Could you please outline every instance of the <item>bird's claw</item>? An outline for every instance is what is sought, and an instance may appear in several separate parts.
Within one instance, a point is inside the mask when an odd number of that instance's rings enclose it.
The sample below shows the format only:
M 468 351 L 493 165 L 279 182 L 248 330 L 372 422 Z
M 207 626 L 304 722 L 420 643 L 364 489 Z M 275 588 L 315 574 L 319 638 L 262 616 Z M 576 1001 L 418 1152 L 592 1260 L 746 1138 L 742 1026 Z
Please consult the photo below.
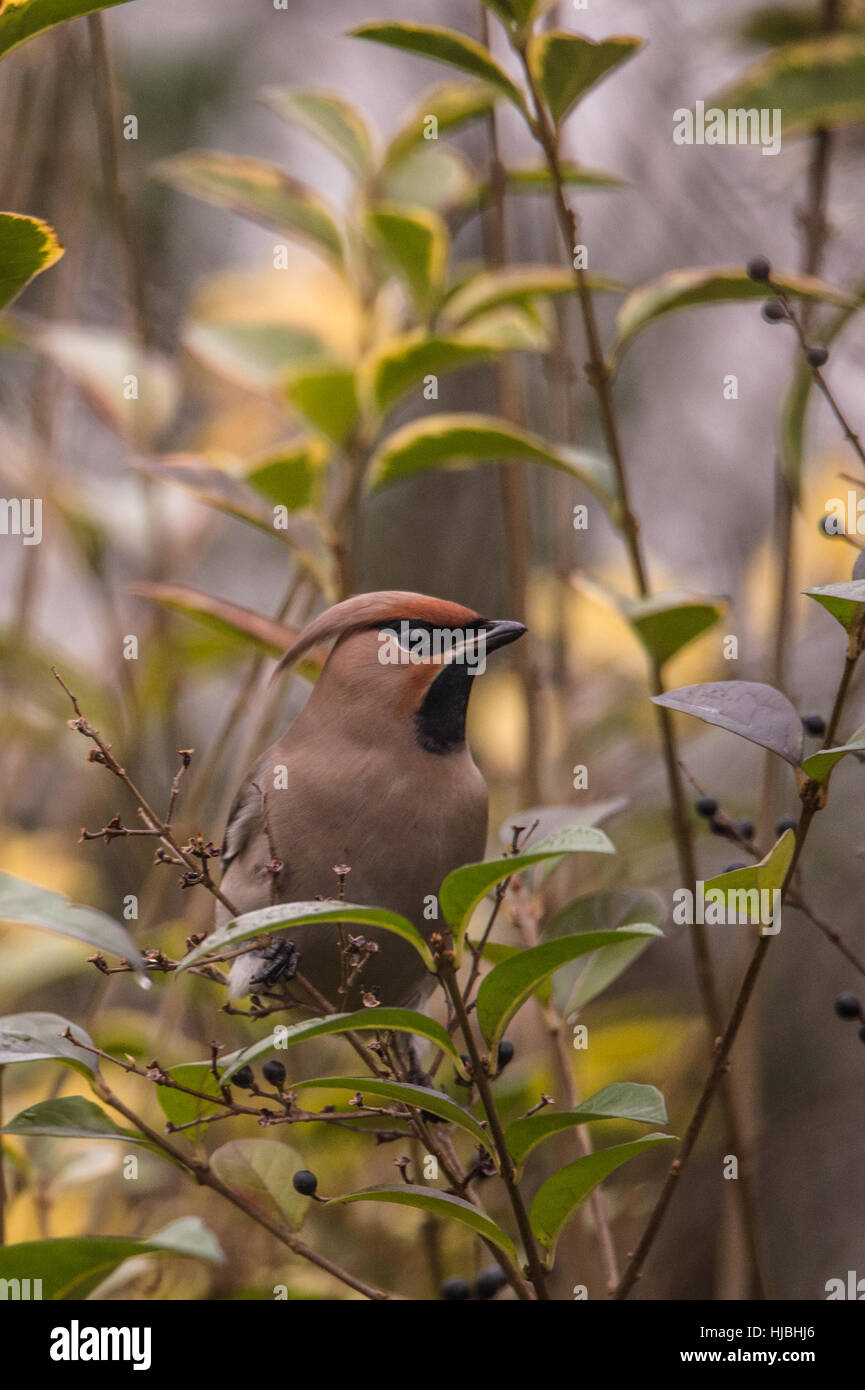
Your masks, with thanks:
M 264 969 L 252 980 L 251 985 L 273 986 L 281 981 L 287 983 L 296 977 L 301 957 L 293 941 L 279 939 L 266 949 L 267 962 Z

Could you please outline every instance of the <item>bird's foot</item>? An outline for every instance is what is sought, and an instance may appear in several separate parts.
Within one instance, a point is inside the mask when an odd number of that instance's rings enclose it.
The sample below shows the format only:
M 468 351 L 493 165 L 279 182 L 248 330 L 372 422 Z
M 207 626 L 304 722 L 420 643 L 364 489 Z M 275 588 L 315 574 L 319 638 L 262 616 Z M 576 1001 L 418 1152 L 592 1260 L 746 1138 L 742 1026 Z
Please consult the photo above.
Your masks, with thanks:
M 295 978 L 301 957 L 293 942 L 280 937 L 260 953 L 264 959 L 262 970 L 256 974 L 251 983 L 265 989 L 280 983 L 286 984 Z

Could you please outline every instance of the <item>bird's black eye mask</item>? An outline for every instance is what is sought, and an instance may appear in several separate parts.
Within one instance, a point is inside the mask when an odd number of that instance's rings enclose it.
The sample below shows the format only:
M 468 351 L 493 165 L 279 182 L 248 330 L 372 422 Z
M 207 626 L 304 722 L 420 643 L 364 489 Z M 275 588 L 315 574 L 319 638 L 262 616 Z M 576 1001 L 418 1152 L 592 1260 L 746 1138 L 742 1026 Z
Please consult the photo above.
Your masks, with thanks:
M 414 619 L 391 619 L 386 623 L 371 624 L 370 629 L 376 631 L 379 639 L 378 659 L 384 665 L 457 664 L 466 667 L 470 675 L 478 674 L 485 669 L 488 624 L 480 618 L 461 625 L 452 627 Z

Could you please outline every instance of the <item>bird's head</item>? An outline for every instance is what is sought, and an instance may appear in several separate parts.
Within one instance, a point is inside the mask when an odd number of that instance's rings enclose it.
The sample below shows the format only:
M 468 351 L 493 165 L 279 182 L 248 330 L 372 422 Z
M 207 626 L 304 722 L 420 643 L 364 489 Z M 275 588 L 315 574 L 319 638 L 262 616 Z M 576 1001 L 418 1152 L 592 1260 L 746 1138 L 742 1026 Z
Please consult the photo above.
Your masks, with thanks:
M 319 711 L 327 701 L 335 714 L 373 729 L 384 717 L 409 727 L 420 748 L 437 755 L 461 749 L 465 740 L 465 718 L 473 678 L 484 671 L 488 654 L 524 635 L 523 623 L 489 619 L 460 604 L 410 592 L 382 591 L 355 596 L 326 610 L 299 634 L 276 668 L 283 670 L 312 648 L 336 640 L 316 686 L 315 703 Z

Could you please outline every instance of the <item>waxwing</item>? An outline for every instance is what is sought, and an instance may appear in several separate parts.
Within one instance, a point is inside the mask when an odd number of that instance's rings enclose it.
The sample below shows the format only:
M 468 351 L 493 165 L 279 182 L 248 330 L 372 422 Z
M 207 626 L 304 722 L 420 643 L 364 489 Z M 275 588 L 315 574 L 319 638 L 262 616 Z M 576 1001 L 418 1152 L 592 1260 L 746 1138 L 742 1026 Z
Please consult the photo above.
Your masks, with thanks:
M 348 867 L 343 897 L 350 903 L 387 908 L 406 916 L 428 938 L 437 928 L 435 897 L 444 878 L 455 867 L 484 858 L 487 829 L 487 788 L 466 744 L 465 721 L 473 679 L 484 670 L 486 655 L 523 635 L 522 623 L 486 619 L 462 605 L 411 592 L 385 591 L 359 595 L 330 607 L 300 633 L 276 669 L 283 671 L 304 654 L 336 640 L 304 708 L 284 734 L 262 754 L 243 781 L 230 812 L 224 843 L 222 890 L 240 914 L 281 903 L 337 896 L 336 866 Z M 277 995 L 298 963 L 286 942 L 293 941 L 301 974 L 336 1008 L 357 1008 L 365 992 L 390 1005 L 418 1005 L 433 983 L 414 948 L 389 932 L 351 928 L 377 945 L 348 993 L 338 994 L 346 979 L 340 956 L 346 937 L 335 922 L 298 927 L 235 959 L 230 971 L 231 995 Z M 220 904 L 217 923 L 223 925 L 230 915 Z

